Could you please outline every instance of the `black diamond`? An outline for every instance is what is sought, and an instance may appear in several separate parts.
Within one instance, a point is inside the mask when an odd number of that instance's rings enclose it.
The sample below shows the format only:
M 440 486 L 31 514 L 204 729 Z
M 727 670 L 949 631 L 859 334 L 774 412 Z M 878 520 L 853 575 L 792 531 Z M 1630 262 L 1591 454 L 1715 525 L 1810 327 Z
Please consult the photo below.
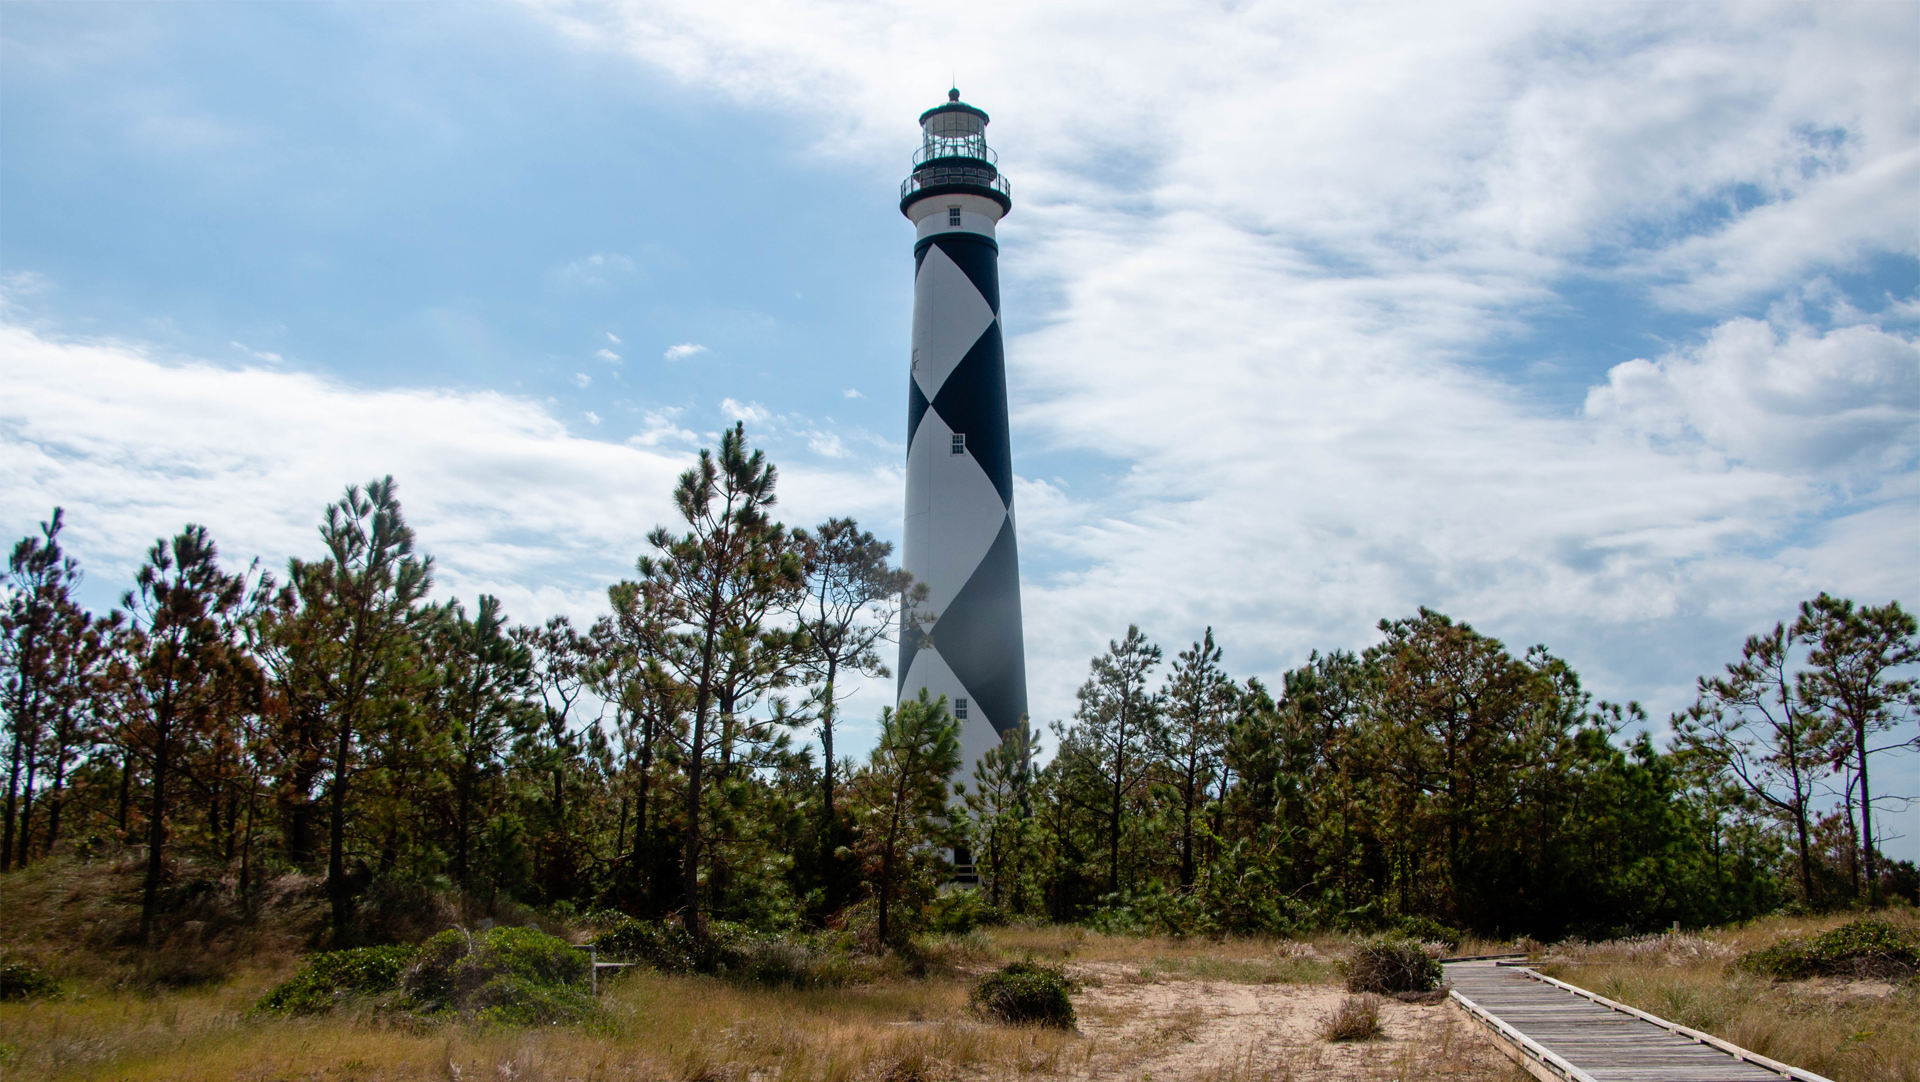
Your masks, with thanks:
M 931 239 L 966 275 L 997 316 L 1000 305 L 997 274 L 997 245 L 984 237 L 968 233 L 941 234 Z M 916 274 L 920 267 L 916 262 Z
M 1013 491 L 1005 373 L 1000 328 L 997 320 L 987 328 L 959 364 L 950 372 L 931 404 L 953 431 L 966 434 L 966 447 L 996 488 L 1005 505 L 1011 506 Z
M 1015 725 L 1028 710 L 1017 551 L 1012 519 L 1007 519 L 993 545 L 934 626 L 933 637 L 939 654 L 999 731 Z M 903 645 L 903 664 L 908 659 Z

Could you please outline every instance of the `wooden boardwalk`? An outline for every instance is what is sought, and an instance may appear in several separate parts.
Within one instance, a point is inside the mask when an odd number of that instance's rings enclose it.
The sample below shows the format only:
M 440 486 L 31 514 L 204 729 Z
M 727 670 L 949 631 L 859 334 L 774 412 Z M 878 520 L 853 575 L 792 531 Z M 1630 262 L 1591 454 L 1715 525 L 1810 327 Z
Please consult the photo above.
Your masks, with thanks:
M 1708 1035 L 1666 1021 L 1524 969 L 1499 966 L 1493 961 L 1464 961 L 1445 966 L 1455 1002 L 1486 1028 L 1506 1052 L 1539 1079 L 1579 1082 L 1830 1082 L 1818 1075 L 1769 1060 Z

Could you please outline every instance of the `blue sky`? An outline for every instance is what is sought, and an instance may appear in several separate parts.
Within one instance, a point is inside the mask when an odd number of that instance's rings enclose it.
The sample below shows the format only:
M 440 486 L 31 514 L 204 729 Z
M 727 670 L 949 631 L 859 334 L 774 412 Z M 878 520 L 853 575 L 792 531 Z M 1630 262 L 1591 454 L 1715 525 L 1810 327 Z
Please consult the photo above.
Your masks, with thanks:
M 953 77 L 985 109 L 1016 201 L 1001 236 L 1030 672 L 1037 718 L 1065 717 L 1087 658 L 1134 621 L 1173 650 L 1213 624 L 1237 673 L 1272 678 L 1316 648 L 1367 646 L 1374 621 L 1434 606 L 1520 647 L 1543 641 L 1574 663 L 1598 694 L 1672 712 L 1752 634 L 1819 590 L 1920 605 L 1920 96 L 1915 5 L 1170 5 L 982 4 L 944 22 L 909 4 L 661 3 L 633 5 L 23 4 L 0 15 L 0 527 L 17 537 L 63 503 L 97 603 L 109 604 L 154 536 L 198 520 L 236 560 L 310 553 L 319 510 L 346 482 L 392 471 L 450 596 L 498 592 L 516 617 L 590 616 L 662 520 L 673 473 L 722 426 L 741 418 L 782 467 L 788 521 L 851 513 L 886 537 L 899 533 L 912 236 L 895 205 L 922 111 Z M 1907 815 L 1890 850 L 1920 857 L 1920 815 Z M 1920 793 L 1911 758 L 1887 765 L 1897 791 Z

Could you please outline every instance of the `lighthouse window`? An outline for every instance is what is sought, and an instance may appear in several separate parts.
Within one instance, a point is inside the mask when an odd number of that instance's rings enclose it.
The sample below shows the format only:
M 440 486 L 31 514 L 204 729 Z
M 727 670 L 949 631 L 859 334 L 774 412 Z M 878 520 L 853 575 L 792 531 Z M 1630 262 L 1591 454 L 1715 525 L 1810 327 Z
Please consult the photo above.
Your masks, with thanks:
M 963 697 L 954 699 L 954 717 L 958 720 L 966 720 L 968 716 L 968 700 Z
M 949 226 L 961 226 L 961 208 L 957 206 L 948 207 L 948 222 Z
M 953 433 L 951 439 L 951 454 L 956 455 L 962 455 L 966 453 L 966 437 L 964 433 Z

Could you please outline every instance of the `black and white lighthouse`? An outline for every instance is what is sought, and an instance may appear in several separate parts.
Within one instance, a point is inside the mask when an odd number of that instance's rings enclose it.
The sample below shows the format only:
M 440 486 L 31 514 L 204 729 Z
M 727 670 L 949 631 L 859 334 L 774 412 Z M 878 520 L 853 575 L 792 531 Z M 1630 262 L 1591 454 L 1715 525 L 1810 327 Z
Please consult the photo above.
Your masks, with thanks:
M 903 567 L 930 590 L 921 612 L 934 618 L 930 627 L 910 615 L 903 621 L 898 694 L 905 701 L 926 688 L 933 697 L 945 694 L 961 726 L 962 778 L 970 780 L 975 763 L 1028 711 L 995 229 L 1011 206 L 1009 189 L 983 136 L 988 114 L 961 101 L 955 89 L 947 102 L 920 115 L 923 142 L 901 191 L 900 211 L 915 225 L 915 285 L 911 348 Z

